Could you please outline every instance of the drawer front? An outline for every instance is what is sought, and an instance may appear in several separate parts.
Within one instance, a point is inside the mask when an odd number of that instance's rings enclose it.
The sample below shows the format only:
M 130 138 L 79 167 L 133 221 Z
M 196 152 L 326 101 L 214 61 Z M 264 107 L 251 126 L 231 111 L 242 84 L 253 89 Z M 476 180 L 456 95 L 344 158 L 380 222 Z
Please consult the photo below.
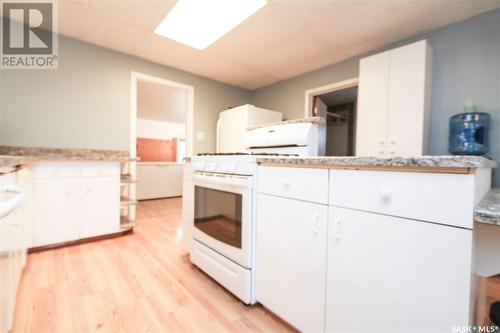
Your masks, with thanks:
M 467 228 L 472 228 L 473 223 L 474 189 L 473 175 L 401 172 L 345 170 L 330 170 L 330 205 L 349 208 L 438 223 Z
M 190 260 L 193 263 L 227 289 L 239 298 L 246 304 L 251 304 L 255 303 L 251 289 L 251 275 L 250 270 L 245 269 L 239 265 L 230 260 L 209 248 L 195 240 L 192 240 L 190 255 Z
M 324 204 L 328 204 L 328 179 L 329 177 L 327 169 L 300 168 L 290 167 L 277 167 L 259 166 L 258 185 L 258 192 L 262 193 Z
M 41 162 L 36 164 L 34 169 L 36 178 L 75 178 L 80 176 L 80 166 L 78 163 L 68 162 Z
M 95 177 L 118 176 L 120 173 L 120 164 L 117 162 L 94 162 L 90 163 L 86 163 L 82 164 L 82 177 Z
M 16 182 L 16 173 L 8 173 L 10 174 L 6 174 L 0 175 L 0 185 L 8 185 L 15 184 Z

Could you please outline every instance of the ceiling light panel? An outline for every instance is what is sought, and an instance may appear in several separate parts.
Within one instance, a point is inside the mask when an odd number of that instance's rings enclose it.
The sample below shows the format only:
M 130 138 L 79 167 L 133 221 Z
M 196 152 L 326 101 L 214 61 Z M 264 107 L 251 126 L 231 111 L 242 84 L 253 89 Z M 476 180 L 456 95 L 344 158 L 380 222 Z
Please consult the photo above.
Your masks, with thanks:
M 267 0 L 179 0 L 176 4 L 159 25 L 154 32 L 159 35 L 200 50 L 204 49 L 259 10 L 267 4 Z

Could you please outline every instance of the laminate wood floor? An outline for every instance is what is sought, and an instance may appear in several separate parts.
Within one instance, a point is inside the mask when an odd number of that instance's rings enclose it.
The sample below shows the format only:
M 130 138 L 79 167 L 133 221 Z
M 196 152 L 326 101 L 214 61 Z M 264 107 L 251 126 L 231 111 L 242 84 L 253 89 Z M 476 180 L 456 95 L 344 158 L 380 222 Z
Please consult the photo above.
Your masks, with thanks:
M 22 280 L 16 307 L 13 332 L 211 332 L 293 332 L 292 328 L 260 306 L 247 306 L 190 263 L 188 255 L 181 246 L 177 230 L 181 223 L 181 198 L 140 202 L 138 206 L 137 226 L 132 234 L 122 237 L 30 254 Z

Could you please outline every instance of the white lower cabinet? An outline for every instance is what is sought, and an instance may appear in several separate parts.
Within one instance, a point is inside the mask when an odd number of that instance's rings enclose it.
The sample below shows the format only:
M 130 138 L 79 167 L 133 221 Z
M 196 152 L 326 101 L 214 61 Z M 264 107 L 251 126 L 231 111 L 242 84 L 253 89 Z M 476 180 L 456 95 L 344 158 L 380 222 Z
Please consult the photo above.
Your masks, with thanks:
M 192 239 L 191 234 L 191 229 L 194 219 L 194 195 L 195 191 L 191 173 L 192 171 L 192 167 L 191 163 L 185 163 L 184 166 L 183 177 L 182 192 L 182 230 L 183 228 L 182 237 L 182 244 L 188 251 L 191 247 L 191 243 Z
M 28 238 L 33 233 L 29 230 L 32 226 L 30 218 L 32 216 L 29 211 L 31 202 L 31 197 L 28 193 L 31 186 L 31 180 L 29 174 L 25 169 L 13 173 L 0 176 L 0 199 L 2 206 L 2 214 L 0 217 L 0 333 L 8 332 L 12 326 L 17 292 L 21 279 L 22 271 L 25 266 Z M 15 191 L 7 190 L 8 187 L 17 189 Z M 11 207 L 9 212 L 6 211 L 6 206 Z
M 61 243 L 92 237 L 115 233 L 120 231 L 120 166 L 118 162 L 41 162 L 35 166 L 35 222 L 34 243 L 35 247 Z
M 0 332 L 8 332 L 12 326 L 16 297 L 23 265 L 21 256 L 23 250 L 22 246 L 21 213 L 19 209 L 9 215 L 0 219 L 0 270 Z
M 93 178 L 84 178 L 81 182 L 81 217 L 79 235 L 80 238 L 85 238 L 115 233 L 120 231 L 120 223 L 119 219 L 120 203 L 119 199 L 120 193 L 120 183 L 118 177 L 97 177 Z
M 303 332 L 447 332 L 458 330 L 474 323 L 475 300 L 478 294 L 477 283 L 473 277 L 475 251 L 473 237 L 472 211 L 474 206 L 488 190 L 491 178 L 491 169 L 477 169 L 474 174 L 455 174 L 350 170 L 329 170 L 329 177 L 324 177 L 318 170 L 310 171 L 294 168 L 260 166 L 257 209 L 256 270 L 256 300 Z M 322 193 L 326 190 L 319 185 L 328 182 L 328 195 L 310 195 L 310 189 L 304 190 L 307 184 Z
M 469 311 L 471 291 L 472 231 L 464 229 L 378 214 L 330 206 L 328 233 L 328 263 L 326 313 L 326 332 L 429 332 L 448 332 L 454 327 L 469 325 Z M 297 271 L 303 271 L 304 267 L 297 266 Z M 298 242 L 295 246 L 301 248 Z M 278 289 L 281 282 L 277 282 Z
M 265 306 L 301 331 L 308 332 L 320 332 L 324 330 L 325 290 L 327 241 L 327 220 L 328 206 L 319 204 L 284 198 L 263 194 L 258 194 L 258 208 L 256 274 L 256 299 Z
M 79 239 L 80 197 L 79 199 L 80 183 L 79 179 L 37 179 L 35 183 L 35 235 L 34 240 L 35 246 L 41 246 Z

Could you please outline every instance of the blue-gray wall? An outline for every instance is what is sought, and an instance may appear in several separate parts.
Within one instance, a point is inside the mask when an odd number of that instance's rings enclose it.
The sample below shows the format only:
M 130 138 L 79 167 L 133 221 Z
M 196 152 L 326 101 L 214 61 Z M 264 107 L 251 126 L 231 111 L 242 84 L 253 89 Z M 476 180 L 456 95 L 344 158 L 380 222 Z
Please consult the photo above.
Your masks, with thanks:
M 462 111 L 464 102 L 471 100 L 476 101 L 479 111 L 489 112 L 493 118 L 490 139 L 491 148 L 489 156 L 500 162 L 500 9 L 467 20 L 395 43 L 370 53 L 375 53 L 424 38 L 430 42 L 434 51 L 434 59 L 430 138 L 430 155 L 447 154 L 448 121 L 451 116 Z M 305 90 L 358 76 L 358 61 L 363 55 L 271 85 L 252 92 L 252 104 L 283 112 L 286 119 L 300 118 L 304 116 L 304 98 Z M 500 169 L 495 175 L 494 185 L 500 188 Z
M 229 107 L 250 103 L 250 91 L 169 67 L 63 36 L 59 36 L 59 70 L 10 70 L 0 71 L 0 145 L 67 148 L 121 149 L 128 150 L 130 146 L 130 92 L 131 70 L 193 86 L 194 90 L 194 153 L 215 152 L 216 123 L 219 112 Z M 197 139 L 196 132 L 204 132 L 205 139 Z

